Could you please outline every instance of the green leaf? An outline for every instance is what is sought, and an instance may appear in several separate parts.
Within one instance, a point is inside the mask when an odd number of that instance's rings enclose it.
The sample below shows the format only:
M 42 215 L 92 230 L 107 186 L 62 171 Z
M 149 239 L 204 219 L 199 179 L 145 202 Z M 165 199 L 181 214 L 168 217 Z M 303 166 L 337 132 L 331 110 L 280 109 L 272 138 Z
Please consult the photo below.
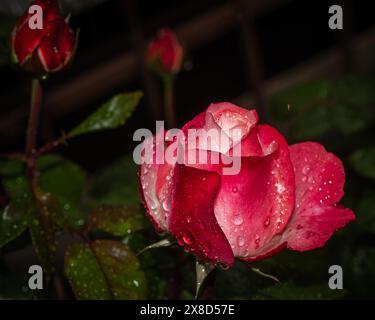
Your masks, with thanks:
M 86 228 L 88 230 L 99 230 L 104 231 L 111 234 L 115 236 L 123 237 L 131 233 L 144 229 L 145 225 L 145 221 L 144 214 L 139 210 L 139 206 L 129 207 L 117 207 L 101 206 L 96 209 L 89 215 Z
M 48 155 L 38 159 L 38 168 L 40 172 L 39 183 L 40 188 L 44 193 L 49 194 L 55 199 L 57 204 L 61 207 L 62 212 L 66 217 L 70 225 L 74 227 L 81 227 L 84 223 L 85 216 L 79 207 L 83 187 L 86 177 L 86 173 L 76 164 L 57 155 Z M 25 172 L 24 164 L 20 161 L 13 160 L 0 162 L 0 171 L 4 188 L 10 199 L 19 203 L 24 203 L 30 200 L 30 194 Z
M 29 225 L 30 236 L 31 236 L 33 247 L 44 270 L 47 281 L 49 281 L 51 275 L 55 270 L 55 264 L 57 244 L 56 239 L 56 232 L 58 231 L 57 227 L 55 223 L 49 216 L 46 211 L 49 209 L 43 208 L 38 203 L 31 205 L 28 213 L 29 221 L 28 225 Z
M 106 205 L 121 206 L 124 205 L 138 205 L 140 201 L 139 195 L 139 191 L 137 172 L 138 168 L 131 156 L 127 156 L 122 159 L 105 168 L 94 177 L 89 192 L 94 201 L 93 206 Z
M 197 259 L 196 262 L 196 288 L 195 297 L 197 300 L 200 291 L 205 280 L 209 275 L 216 267 L 216 265 L 211 263 L 206 263 L 202 262 Z
M 368 178 L 375 179 L 375 147 L 369 147 L 371 148 L 367 148 L 359 150 L 358 150 L 354 153 L 351 155 L 349 160 L 351 164 L 358 173 L 364 177 Z
M 0 174 L 2 177 L 2 184 L 10 200 L 10 202 L 5 208 L 1 209 L 0 224 L 0 247 L 1 247 L 15 239 L 27 229 L 28 221 L 27 214 L 30 202 L 30 196 L 27 188 L 28 188 L 26 179 L 21 175 L 23 172 L 23 164 L 19 161 L 2 161 L 0 164 Z
M 13 240 L 23 233 L 27 228 L 28 224 L 27 213 L 27 207 L 19 205 L 15 202 L 7 205 L 5 208 L 1 210 L 0 217 L 0 248 L 6 244 Z
M 65 214 L 70 225 L 74 227 L 81 227 L 84 223 L 85 215 L 79 206 L 86 177 L 86 172 L 76 164 L 57 155 L 48 155 L 39 159 L 38 163 L 41 173 L 39 181 L 40 186 L 43 191 L 51 193 L 55 198 Z
M 65 258 L 65 272 L 69 280 L 75 294 L 78 299 L 92 299 L 96 300 L 117 299 L 144 299 L 146 296 L 146 282 L 144 273 L 140 268 L 138 260 L 128 247 L 120 242 L 108 240 L 98 240 L 90 244 L 77 244 L 73 245 L 67 250 Z
M 140 92 L 134 92 L 132 93 L 124 94 L 120 94 L 114 97 L 107 102 L 95 112 L 87 118 L 78 126 L 68 133 L 68 138 L 92 132 L 97 131 L 116 128 L 125 124 L 126 120 L 130 117 L 137 106 L 143 94 Z
M 297 286 L 292 283 L 284 283 L 262 289 L 252 298 L 255 300 L 296 300 L 334 300 L 343 298 L 347 292 L 344 290 L 331 290 L 328 286 L 328 284 L 315 285 L 311 286 Z

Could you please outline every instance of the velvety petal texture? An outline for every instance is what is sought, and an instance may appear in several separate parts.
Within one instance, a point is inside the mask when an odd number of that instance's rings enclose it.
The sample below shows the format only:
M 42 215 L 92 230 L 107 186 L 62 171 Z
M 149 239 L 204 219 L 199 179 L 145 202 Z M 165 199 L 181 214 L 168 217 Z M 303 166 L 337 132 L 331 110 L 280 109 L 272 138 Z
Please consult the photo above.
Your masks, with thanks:
M 255 261 L 269 257 L 286 248 L 299 251 L 305 251 L 323 246 L 333 233 L 355 219 L 354 212 L 340 206 L 345 178 L 344 169 L 340 160 L 318 143 L 308 142 L 289 146 L 283 136 L 275 129 L 267 125 L 258 125 L 258 116 L 255 110 L 248 110 L 225 102 L 210 105 L 207 110 L 188 122 L 182 129 L 182 139 L 181 144 L 185 146 L 182 160 L 173 152 L 175 162 L 171 163 L 141 165 L 140 178 L 144 203 L 158 230 L 168 232 L 175 237 L 180 245 L 203 261 L 232 265 L 235 257 L 247 261 Z M 225 170 L 235 163 L 240 164 L 238 172 L 228 175 Z M 172 144 L 166 141 L 166 153 L 170 152 Z M 197 161 L 202 153 L 206 154 L 205 162 Z M 217 133 L 206 137 L 210 130 Z
M 75 37 L 69 26 L 59 14 L 58 1 L 54 0 L 36 0 L 31 4 L 40 6 L 43 11 L 43 29 L 30 29 L 29 22 L 32 17 L 27 11 L 21 18 L 13 30 L 11 39 L 13 56 L 16 62 L 22 66 L 25 70 L 38 73 L 55 72 L 64 68 L 71 60 L 75 50 L 76 42 Z

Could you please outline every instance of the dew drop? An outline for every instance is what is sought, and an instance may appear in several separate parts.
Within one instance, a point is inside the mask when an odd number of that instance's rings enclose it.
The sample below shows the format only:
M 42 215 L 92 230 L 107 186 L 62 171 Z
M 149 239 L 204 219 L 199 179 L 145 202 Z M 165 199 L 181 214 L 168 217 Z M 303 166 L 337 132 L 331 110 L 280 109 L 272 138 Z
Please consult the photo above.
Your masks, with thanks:
M 188 231 L 186 231 L 183 235 L 183 242 L 187 245 L 188 245 L 192 244 L 193 240 L 193 238 L 192 234 Z
M 234 217 L 233 215 L 232 221 L 234 224 L 238 226 L 242 224 L 243 223 L 243 219 L 241 215 L 235 215 Z
M 258 249 L 259 247 L 260 242 L 260 238 L 259 235 L 256 235 L 255 242 L 255 249 Z
M 264 226 L 267 227 L 270 225 L 270 217 L 267 217 L 265 221 L 264 222 Z
M 165 211 L 168 212 L 170 211 L 170 202 L 166 200 L 165 199 L 162 203 L 162 206 Z
M 302 173 L 306 175 L 307 174 L 309 173 L 311 169 L 310 168 L 309 166 L 305 166 L 304 168 L 303 166 Z
M 308 239 L 316 235 L 316 233 L 315 232 L 311 232 L 311 231 L 306 234 L 306 239 Z
M 237 187 L 233 187 L 232 190 L 233 193 L 237 193 L 238 192 L 238 188 Z
M 241 236 L 239 236 L 237 240 L 238 245 L 241 247 L 244 245 L 245 241 L 243 237 Z

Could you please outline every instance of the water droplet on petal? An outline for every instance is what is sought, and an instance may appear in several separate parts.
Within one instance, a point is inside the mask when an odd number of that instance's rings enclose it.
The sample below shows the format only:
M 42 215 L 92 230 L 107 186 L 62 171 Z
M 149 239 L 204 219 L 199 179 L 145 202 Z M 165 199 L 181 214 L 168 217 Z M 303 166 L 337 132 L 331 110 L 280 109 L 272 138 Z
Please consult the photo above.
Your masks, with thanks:
M 307 174 L 309 173 L 311 169 L 310 168 L 309 166 L 306 166 L 302 168 L 302 173 L 306 175 Z
M 162 206 L 165 211 L 168 212 L 170 211 L 170 202 L 166 200 L 164 202 L 163 200 Z
M 233 187 L 232 190 L 233 193 L 237 193 L 238 192 L 238 188 L 237 187 Z
M 265 221 L 264 222 L 264 226 L 267 227 L 270 225 L 270 217 L 267 217 Z
M 232 221 L 234 224 L 238 226 L 242 224 L 243 223 L 243 219 L 241 215 L 235 215 L 234 217 L 233 215 Z
M 245 241 L 243 237 L 241 236 L 239 236 L 237 240 L 237 242 L 240 247 L 244 245 Z
M 193 238 L 192 234 L 188 231 L 186 231 L 183 235 L 183 242 L 187 245 L 188 245 L 192 244 L 193 240 Z

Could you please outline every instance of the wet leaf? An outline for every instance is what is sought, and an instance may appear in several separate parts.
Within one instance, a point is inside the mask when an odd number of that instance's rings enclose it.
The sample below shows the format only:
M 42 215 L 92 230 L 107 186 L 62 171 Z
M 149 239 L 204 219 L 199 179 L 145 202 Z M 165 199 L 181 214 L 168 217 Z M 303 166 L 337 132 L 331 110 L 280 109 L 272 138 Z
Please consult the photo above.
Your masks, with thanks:
M 205 280 L 209 275 L 216 267 L 216 265 L 215 264 L 207 263 L 202 262 L 197 259 L 196 262 L 196 287 L 195 298 L 197 299 L 199 295 L 199 293 Z
M 105 168 L 94 177 L 89 193 L 92 198 L 93 198 L 95 206 L 104 205 L 116 206 L 129 205 L 138 205 L 140 201 L 138 190 L 139 190 L 137 173 L 138 167 L 134 162 L 131 156 L 127 156 Z
M 164 247 L 168 247 L 173 245 L 176 243 L 175 240 L 172 240 L 168 238 L 164 239 L 163 239 L 157 242 L 147 246 L 140 251 L 139 252 L 137 255 L 141 255 L 145 252 L 151 249 L 155 249 Z
M 39 181 L 40 187 L 44 192 L 49 193 L 56 199 L 57 203 L 61 208 L 69 223 L 73 227 L 81 227 L 84 223 L 85 216 L 83 212 L 79 207 L 83 187 L 86 177 L 86 173 L 76 164 L 57 155 L 48 155 L 39 159 L 38 163 L 41 174 Z
M 331 290 L 328 286 L 328 284 L 315 285 L 311 286 L 297 286 L 292 283 L 282 283 L 276 285 L 259 290 L 257 294 L 252 298 L 255 300 L 315 300 L 334 300 L 343 298 L 347 292 L 344 290 Z
M 351 164 L 358 173 L 364 177 L 375 179 L 375 147 L 370 147 L 372 148 L 367 148 L 359 150 L 352 154 L 349 159 Z
M 71 228 L 67 217 L 63 211 L 62 207 L 60 206 L 58 202 L 53 195 L 49 192 L 45 192 L 39 189 L 36 192 L 36 198 L 37 204 L 36 204 L 40 214 L 46 219 L 50 220 L 49 223 L 54 229 L 59 230 L 59 229 L 70 230 Z
M 27 207 L 23 206 L 17 205 L 17 203 L 9 203 L 5 208 L 0 211 L 0 248 L 9 242 L 13 240 L 23 233 L 27 228 L 28 223 L 27 214 Z
M 96 209 L 89 215 L 86 230 L 101 230 L 116 236 L 122 237 L 135 232 L 141 230 L 145 227 L 145 220 L 144 216 L 140 210 L 139 206 L 127 207 L 119 207 L 101 206 Z
M 120 242 L 108 240 L 98 240 L 90 244 L 76 244 L 72 246 L 67 250 L 65 258 L 65 272 L 78 299 L 99 299 L 103 300 L 108 299 L 144 299 L 146 296 L 146 282 L 144 273 L 140 268 L 138 260 L 128 247 Z
M 57 155 L 48 155 L 38 159 L 38 167 L 40 174 L 38 181 L 41 189 L 44 193 L 49 194 L 53 197 L 61 208 L 62 212 L 66 217 L 70 225 L 74 227 L 79 227 L 83 225 L 85 216 L 79 207 L 84 181 L 85 183 L 86 174 L 79 166 Z M 0 163 L 0 172 L 4 189 L 11 200 L 21 204 L 29 201 L 30 195 L 28 183 L 25 174 L 25 166 L 21 161 L 4 161 Z
M 47 215 L 45 215 L 44 209 L 40 208 L 37 203 L 30 206 L 28 214 L 29 222 L 28 224 L 34 250 L 37 255 L 40 262 L 45 273 L 46 279 L 48 282 L 50 276 L 55 270 L 56 248 L 57 248 L 56 237 L 57 227 L 52 219 Z
M 72 137 L 92 132 L 97 131 L 116 128 L 125 124 L 126 120 L 130 117 L 137 106 L 142 96 L 142 92 L 135 92 L 131 93 L 125 94 L 120 94 L 114 97 L 107 102 L 95 112 L 85 119 L 82 123 L 67 134 L 67 137 Z

